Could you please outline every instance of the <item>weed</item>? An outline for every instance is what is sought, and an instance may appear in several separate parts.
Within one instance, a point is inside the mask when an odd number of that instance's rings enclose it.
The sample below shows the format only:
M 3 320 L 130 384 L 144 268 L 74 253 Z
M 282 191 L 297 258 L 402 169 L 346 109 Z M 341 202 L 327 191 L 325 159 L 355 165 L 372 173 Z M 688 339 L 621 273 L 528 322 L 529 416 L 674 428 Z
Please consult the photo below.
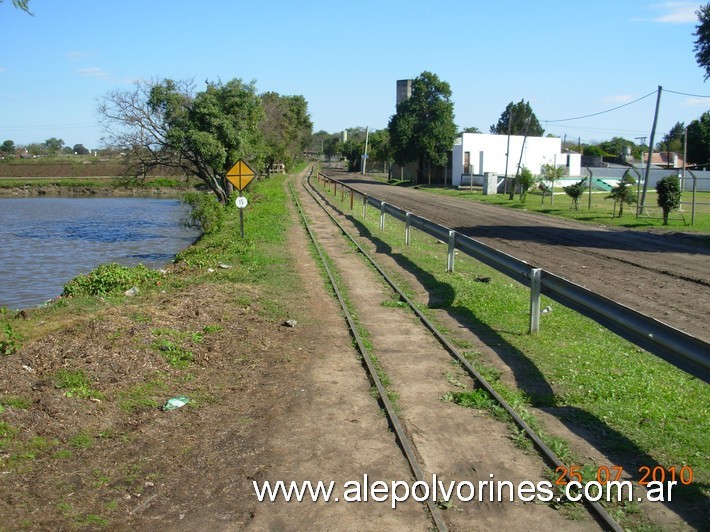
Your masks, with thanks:
M 67 397 L 75 397 L 83 399 L 103 399 L 104 395 L 100 392 L 92 388 L 91 382 L 82 370 L 61 369 L 55 375 L 55 384 L 57 388 L 66 390 L 64 395 Z
M 110 478 L 100 469 L 93 470 L 93 476 L 95 479 L 94 483 L 94 487 L 99 488 L 106 485 L 110 482 Z
M 78 449 L 86 448 L 90 448 L 93 444 L 93 437 L 89 434 L 85 432 L 81 432 L 70 438 L 69 443 L 72 446 Z
M 0 421 L 0 449 L 5 448 L 14 438 L 17 433 L 17 429 L 8 423 L 6 422 Z
M 147 324 L 152 322 L 152 316 L 145 314 L 138 313 L 134 313 L 131 317 L 131 319 L 137 323 L 142 323 Z
M 93 271 L 85 275 L 79 275 L 65 285 L 62 296 L 79 296 L 83 295 L 102 296 L 123 292 L 135 286 L 142 286 L 149 282 L 155 282 L 160 279 L 161 275 L 157 270 L 153 270 L 141 265 L 133 267 L 128 267 L 115 263 L 101 265 Z
M 17 352 L 21 346 L 22 336 L 13 329 L 10 324 L 6 323 L 3 327 L 3 338 L 0 338 L 0 355 L 8 356 Z
M 104 518 L 98 515 L 92 514 L 87 514 L 76 519 L 77 525 L 81 527 L 105 527 L 108 525 L 108 521 Z
M 144 409 L 149 409 L 158 408 L 161 404 L 156 398 L 163 394 L 167 388 L 167 385 L 160 375 L 152 380 L 139 384 L 135 385 L 128 389 L 118 393 L 118 403 L 121 409 L 128 412 L 132 412 Z
M 190 351 L 176 344 L 172 340 L 162 339 L 153 343 L 153 348 L 161 352 L 169 365 L 178 368 L 183 369 L 189 366 L 192 362 L 194 358 L 194 354 Z
M 0 407 L 9 407 L 17 409 L 25 410 L 30 408 L 32 404 L 31 400 L 20 396 L 9 396 L 0 396 Z
M 208 325 L 204 327 L 203 326 L 203 331 L 205 334 L 209 334 L 223 331 L 224 327 L 220 325 Z
M 114 499 L 106 503 L 106 509 L 112 511 L 117 509 L 119 505 L 118 501 Z

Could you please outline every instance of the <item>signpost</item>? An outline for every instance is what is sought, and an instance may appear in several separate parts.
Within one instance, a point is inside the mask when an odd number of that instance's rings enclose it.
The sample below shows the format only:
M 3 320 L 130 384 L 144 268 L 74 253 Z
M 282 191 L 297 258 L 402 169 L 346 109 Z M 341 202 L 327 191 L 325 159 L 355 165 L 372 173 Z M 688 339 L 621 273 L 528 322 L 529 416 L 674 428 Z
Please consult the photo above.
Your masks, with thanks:
M 240 159 L 233 165 L 227 173 L 226 177 L 239 192 L 239 196 L 236 200 L 236 205 L 239 209 L 240 215 L 240 232 L 242 239 L 244 236 L 244 227 L 243 210 L 248 204 L 247 200 L 242 195 L 243 189 L 256 177 L 256 173 L 247 163 Z

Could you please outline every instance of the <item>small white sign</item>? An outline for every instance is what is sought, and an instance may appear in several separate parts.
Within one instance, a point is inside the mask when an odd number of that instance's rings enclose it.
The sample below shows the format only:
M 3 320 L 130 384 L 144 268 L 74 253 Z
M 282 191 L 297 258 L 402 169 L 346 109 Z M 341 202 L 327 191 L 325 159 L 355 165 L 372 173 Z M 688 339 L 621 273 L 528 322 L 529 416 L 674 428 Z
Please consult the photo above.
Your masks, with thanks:
M 243 208 L 247 207 L 248 203 L 246 197 L 242 196 L 238 196 L 235 201 L 237 208 L 243 209 Z

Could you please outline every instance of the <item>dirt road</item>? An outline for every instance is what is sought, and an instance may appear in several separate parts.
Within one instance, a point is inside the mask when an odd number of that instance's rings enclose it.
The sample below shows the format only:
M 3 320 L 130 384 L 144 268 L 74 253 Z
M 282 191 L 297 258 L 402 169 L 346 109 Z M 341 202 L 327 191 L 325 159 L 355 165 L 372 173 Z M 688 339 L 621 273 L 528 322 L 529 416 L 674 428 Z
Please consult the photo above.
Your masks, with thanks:
M 389 186 L 361 175 L 328 168 L 324 172 L 362 192 L 441 224 L 536 266 L 566 278 L 589 289 L 707 341 L 710 337 L 708 318 L 710 314 L 710 248 L 704 246 L 696 236 L 680 233 L 653 233 L 582 224 L 577 222 L 450 197 L 431 194 L 411 188 Z

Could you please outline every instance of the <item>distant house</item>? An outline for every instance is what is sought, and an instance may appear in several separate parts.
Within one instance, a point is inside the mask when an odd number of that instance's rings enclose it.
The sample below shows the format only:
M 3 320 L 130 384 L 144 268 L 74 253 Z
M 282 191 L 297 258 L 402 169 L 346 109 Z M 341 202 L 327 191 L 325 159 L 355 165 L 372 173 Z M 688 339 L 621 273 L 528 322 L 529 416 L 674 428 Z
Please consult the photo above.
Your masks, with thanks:
M 672 169 L 675 168 L 682 168 L 684 164 L 682 155 L 672 152 L 653 152 L 651 159 L 651 164 L 660 168 Z M 644 166 L 648 160 L 648 154 L 644 152 L 643 156 Z
M 452 156 L 452 183 L 454 187 L 461 184 L 463 176 L 482 176 L 487 173 L 494 173 L 501 177 L 507 175 L 511 177 L 515 175 L 518 169 L 518 164 L 529 169 L 533 174 L 540 175 L 543 165 L 550 164 L 565 167 L 565 176 L 580 176 L 581 155 L 574 153 L 563 153 L 561 147 L 561 139 L 554 137 L 531 137 L 469 133 L 463 133 L 454 146 Z M 465 177 L 467 182 L 472 177 Z

